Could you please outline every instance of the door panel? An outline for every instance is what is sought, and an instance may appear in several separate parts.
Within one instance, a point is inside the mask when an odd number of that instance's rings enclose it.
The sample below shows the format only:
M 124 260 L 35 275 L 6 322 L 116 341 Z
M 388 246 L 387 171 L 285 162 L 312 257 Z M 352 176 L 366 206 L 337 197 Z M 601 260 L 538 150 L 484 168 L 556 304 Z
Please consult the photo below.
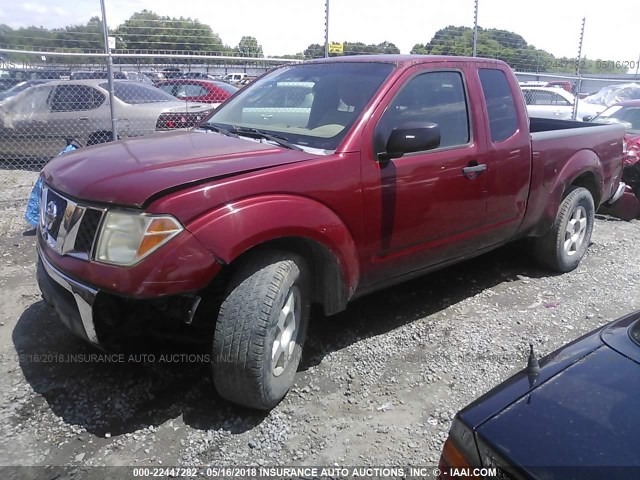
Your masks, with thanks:
M 423 70 L 420 66 L 409 71 L 401 81 L 402 85 L 389 93 L 393 98 L 384 113 L 374 116 L 371 122 L 374 141 L 372 150 L 363 156 L 364 212 L 368 237 L 373 239 L 368 250 L 368 267 L 365 273 L 366 283 L 374 283 L 467 254 L 486 245 L 483 232 L 486 221 L 487 185 L 492 172 L 483 137 L 472 127 L 481 123 L 482 113 L 469 106 L 463 69 L 444 71 Z M 436 122 L 441 128 L 441 145 L 438 149 L 410 154 L 386 163 L 377 162 L 375 152 L 381 152 L 392 129 L 406 122 Z M 478 171 L 465 173 L 462 169 L 479 166 Z

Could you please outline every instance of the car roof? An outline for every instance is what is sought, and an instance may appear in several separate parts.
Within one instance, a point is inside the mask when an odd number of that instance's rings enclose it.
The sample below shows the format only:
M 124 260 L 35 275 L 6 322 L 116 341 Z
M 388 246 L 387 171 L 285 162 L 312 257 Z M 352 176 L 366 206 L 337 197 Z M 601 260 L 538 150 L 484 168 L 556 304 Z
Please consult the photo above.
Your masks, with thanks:
M 554 93 L 559 94 L 563 97 L 573 99 L 574 95 L 563 89 L 555 87 L 548 87 L 526 86 L 521 86 L 521 90 L 533 91 L 550 92 Z
M 108 81 L 105 77 L 102 79 L 88 79 L 66 80 L 52 80 L 47 82 L 48 85 L 85 85 L 97 87 L 104 83 Z M 114 83 L 125 84 L 150 85 L 139 81 L 133 80 L 118 79 L 114 79 Z
M 626 101 L 620 102 L 615 104 L 615 106 L 632 107 L 640 107 L 640 100 L 628 100 Z

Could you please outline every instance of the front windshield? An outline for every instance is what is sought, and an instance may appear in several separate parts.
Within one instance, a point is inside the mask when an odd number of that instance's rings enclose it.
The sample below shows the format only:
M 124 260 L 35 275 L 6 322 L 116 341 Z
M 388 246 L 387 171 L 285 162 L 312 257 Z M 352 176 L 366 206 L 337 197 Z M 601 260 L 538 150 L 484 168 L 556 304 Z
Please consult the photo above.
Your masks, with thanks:
M 609 124 L 616 123 L 624 125 L 628 132 L 633 133 L 640 133 L 640 106 L 636 107 L 625 107 L 620 105 L 616 105 L 608 108 L 592 120 L 592 122 Z
M 214 112 L 207 123 L 228 129 L 241 128 L 251 128 L 275 134 L 294 144 L 325 150 L 335 150 L 350 128 L 383 82 L 394 68 L 391 63 L 337 62 L 332 63 L 300 64 L 281 68 L 256 81 L 237 93 L 220 109 Z

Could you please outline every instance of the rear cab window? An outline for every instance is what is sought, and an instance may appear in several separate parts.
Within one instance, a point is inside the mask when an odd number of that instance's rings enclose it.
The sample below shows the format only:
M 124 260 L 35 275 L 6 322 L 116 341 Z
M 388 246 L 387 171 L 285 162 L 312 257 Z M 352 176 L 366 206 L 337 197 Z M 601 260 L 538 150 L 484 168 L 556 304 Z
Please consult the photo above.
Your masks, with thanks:
M 489 119 L 491 139 L 494 143 L 503 141 L 511 137 L 518 129 L 518 119 L 516 111 L 515 101 L 506 74 L 501 70 L 497 69 L 481 68 L 478 71 Z

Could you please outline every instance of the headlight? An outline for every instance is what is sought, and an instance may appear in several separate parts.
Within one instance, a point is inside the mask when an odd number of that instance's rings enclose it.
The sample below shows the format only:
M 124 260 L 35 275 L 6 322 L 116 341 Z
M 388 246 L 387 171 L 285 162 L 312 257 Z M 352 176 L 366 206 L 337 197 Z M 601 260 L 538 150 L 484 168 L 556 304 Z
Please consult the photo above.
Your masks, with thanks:
M 100 233 L 95 258 L 98 261 L 111 264 L 129 266 L 138 262 L 174 237 L 182 231 L 183 227 L 174 217 L 166 215 L 158 216 L 118 211 L 110 211 L 106 214 Z

